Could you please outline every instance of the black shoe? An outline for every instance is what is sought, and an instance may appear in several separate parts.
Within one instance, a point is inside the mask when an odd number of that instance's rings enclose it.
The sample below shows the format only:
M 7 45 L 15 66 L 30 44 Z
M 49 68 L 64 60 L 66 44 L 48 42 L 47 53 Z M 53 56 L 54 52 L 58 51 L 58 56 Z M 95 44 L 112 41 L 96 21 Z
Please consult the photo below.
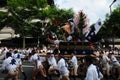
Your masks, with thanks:
M 22 72 L 23 76 L 24 76 L 24 80 L 27 80 L 27 76 L 26 76 L 25 72 Z
M 27 77 L 24 77 L 24 80 L 27 80 Z

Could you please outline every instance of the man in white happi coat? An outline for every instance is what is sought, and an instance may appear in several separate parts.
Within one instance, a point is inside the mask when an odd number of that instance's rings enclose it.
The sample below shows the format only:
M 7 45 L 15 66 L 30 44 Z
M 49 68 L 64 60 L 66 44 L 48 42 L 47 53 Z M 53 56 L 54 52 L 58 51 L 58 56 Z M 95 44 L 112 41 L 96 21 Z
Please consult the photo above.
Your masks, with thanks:
M 59 72 L 60 76 L 58 79 L 59 80 L 71 80 L 69 78 L 69 74 L 68 65 L 64 58 L 62 54 L 60 54 L 62 53 L 58 54 L 58 63 L 56 69 L 50 69 L 53 70 L 57 70 Z
M 16 60 L 11 57 L 12 54 L 9 52 L 7 52 L 6 55 L 6 57 L 2 64 L 2 67 L 0 69 L 2 71 L 7 71 L 7 76 L 3 79 L 5 80 L 9 80 L 11 78 L 15 78 L 13 79 L 18 80 L 18 76 L 17 65 Z
M 93 60 L 96 60 L 91 56 L 86 56 L 85 59 L 86 66 L 88 66 L 86 75 L 85 80 L 101 80 L 103 77 L 102 73 L 100 72 L 99 67 L 93 64 Z
M 71 55 L 71 60 L 70 61 L 72 65 L 72 70 L 71 74 L 75 76 L 79 75 L 77 73 L 78 66 L 78 62 L 77 58 L 73 52 Z
M 32 80 L 36 80 L 36 75 L 39 73 L 45 78 L 47 79 L 46 73 L 44 72 L 44 68 L 40 59 L 40 57 L 36 52 L 36 50 L 32 50 L 32 55 L 31 53 L 29 61 L 33 63 L 34 67 L 33 69 L 33 73 Z
M 47 52 L 47 56 L 48 58 L 47 59 L 50 66 L 49 69 L 49 71 L 52 69 L 57 67 L 57 62 L 52 50 L 48 50 Z
M 24 76 L 24 80 L 27 80 L 27 77 L 24 71 L 23 72 L 22 64 L 22 60 L 20 60 L 26 56 L 18 52 L 18 50 L 16 50 L 12 53 L 14 53 L 12 57 L 17 61 L 18 72 L 18 76 L 19 75 L 21 71 L 23 76 Z
M 62 54 L 60 54 L 58 55 L 59 61 L 58 60 L 57 70 L 59 71 L 60 75 L 59 80 L 71 80 L 69 78 L 69 74 L 68 65 L 64 58 Z

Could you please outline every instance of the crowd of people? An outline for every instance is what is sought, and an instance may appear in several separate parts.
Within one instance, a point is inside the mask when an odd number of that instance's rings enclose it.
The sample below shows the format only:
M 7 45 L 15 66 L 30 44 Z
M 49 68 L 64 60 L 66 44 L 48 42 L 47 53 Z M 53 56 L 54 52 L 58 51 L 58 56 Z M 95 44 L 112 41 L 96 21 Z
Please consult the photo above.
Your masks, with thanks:
M 0 72 L 6 74 L 4 80 L 8 80 L 11 78 L 15 80 L 18 80 L 20 76 L 20 73 L 22 73 L 24 77 L 24 79 L 22 80 L 27 80 L 28 77 L 24 71 L 22 67 L 22 62 L 23 64 L 24 60 L 29 62 L 30 63 L 34 65 L 32 72 L 32 80 L 36 80 L 36 76 L 39 74 L 43 80 L 52 80 L 52 75 L 54 75 L 59 76 L 58 80 L 70 80 L 71 78 L 71 76 L 74 80 L 78 77 L 82 80 L 104 80 L 105 78 L 108 80 L 112 77 L 113 80 L 120 80 L 120 64 L 118 60 L 118 58 L 116 58 L 116 55 L 114 51 L 112 50 L 94 50 L 93 54 L 89 55 L 85 55 L 81 57 L 78 57 L 74 52 L 71 52 L 69 56 L 69 58 L 66 58 L 64 54 L 63 54 L 58 50 L 57 52 L 50 48 L 38 49 L 40 48 L 28 48 L 26 49 L 14 48 L 1 47 L 0 50 L 0 59 L 2 60 L 2 64 L 0 68 Z M 83 79 L 81 78 L 80 77 L 80 76 L 84 76 Z M 47 53 L 45 54 L 43 56 L 43 53 Z M 79 61 L 78 59 L 79 58 Z

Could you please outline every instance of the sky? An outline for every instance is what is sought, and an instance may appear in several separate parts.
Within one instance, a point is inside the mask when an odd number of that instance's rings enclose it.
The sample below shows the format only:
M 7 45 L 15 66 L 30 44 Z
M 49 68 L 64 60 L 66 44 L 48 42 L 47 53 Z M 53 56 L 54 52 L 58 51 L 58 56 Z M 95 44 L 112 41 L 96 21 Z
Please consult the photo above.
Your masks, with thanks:
M 107 13 L 110 14 L 110 6 L 109 8 L 110 4 L 114 1 L 112 0 L 54 0 L 56 6 L 58 6 L 61 10 L 61 8 L 64 9 L 68 9 L 72 8 L 73 10 L 76 14 L 81 10 L 86 14 L 88 19 L 89 19 L 89 23 L 90 25 L 97 22 L 99 18 L 103 21 L 105 20 L 105 17 Z M 112 11 L 116 8 L 119 3 L 120 5 L 120 0 L 117 0 L 111 7 Z

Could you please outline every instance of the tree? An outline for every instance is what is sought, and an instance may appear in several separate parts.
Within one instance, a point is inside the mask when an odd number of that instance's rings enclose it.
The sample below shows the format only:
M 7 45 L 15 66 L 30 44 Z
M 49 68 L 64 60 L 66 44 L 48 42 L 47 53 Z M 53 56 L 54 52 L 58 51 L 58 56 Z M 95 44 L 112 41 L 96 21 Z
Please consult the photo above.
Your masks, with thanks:
M 107 13 L 106 18 L 103 25 L 101 32 L 101 34 L 105 34 L 103 36 L 103 38 L 108 37 L 109 38 L 114 34 L 115 39 L 116 38 L 120 38 L 120 34 L 119 36 L 120 32 L 119 31 L 120 29 L 119 25 L 120 27 L 120 5 L 118 5 L 118 6 L 109 16 Z M 107 33 L 106 34 L 106 32 L 107 32 Z
M 104 22 L 103 26 L 99 32 L 98 35 L 100 38 L 106 40 L 104 41 L 108 41 L 108 39 L 119 38 L 120 38 L 120 34 L 119 36 L 120 32 L 120 5 L 117 5 L 119 6 L 115 9 L 114 10 L 110 15 L 108 14 L 107 13 L 106 18 Z
M 2 23 L 1 22 L 0 24 L 2 24 L 1 26 L 1 27 L 8 26 L 12 27 L 16 32 L 17 33 L 19 33 L 23 39 L 23 47 L 25 47 L 25 37 L 27 36 L 38 37 L 38 38 L 42 36 L 42 37 L 45 36 L 40 33 L 46 33 L 49 28 L 51 28 L 52 29 L 54 25 L 51 23 L 59 19 L 61 21 L 57 21 L 60 23 L 57 26 L 63 22 L 66 21 L 67 18 L 72 16 L 73 14 L 74 13 L 70 10 L 67 10 L 59 9 L 54 5 L 49 6 L 47 0 L 8 0 L 7 2 L 7 6 L 6 6 L 8 11 L 7 14 L 7 15 L 8 16 L 1 18 Z M 4 18 L 4 22 L 3 19 L 3 18 Z M 37 20 L 39 21 L 34 21 Z M 43 31 L 44 30 L 46 31 Z
M 2 27 L 4 26 L 5 26 L 4 20 L 5 21 L 8 14 L 7 13 L 7 12 L 0 11 L 0 29 L 4 28 Z
M 78 14 L 79 20 L 79 22 L 77 26 L 79 29 L 79 37 L 81 41 L 84 41 L 85 37 L 85 33 L 83 33 L 83 29 L 87 27 L 88 27 L 87 22 L 88 18 L 87 20 L 87 17 L 85 13 L 82 12 L 84 11 L 80 11 Z

